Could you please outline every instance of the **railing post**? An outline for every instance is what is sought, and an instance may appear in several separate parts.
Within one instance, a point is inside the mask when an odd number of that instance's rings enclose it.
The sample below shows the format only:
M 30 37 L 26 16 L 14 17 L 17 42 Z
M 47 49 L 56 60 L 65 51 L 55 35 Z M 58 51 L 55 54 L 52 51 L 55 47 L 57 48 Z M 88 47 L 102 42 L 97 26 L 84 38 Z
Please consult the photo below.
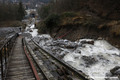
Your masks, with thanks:
M 9 58 L 9 42 L 7 42 L 7 52 Z
M 11 39 L 10 39 L 1 47 L 0 52 L 0 59 L 1 63 L 0 61 L 1 67 L 1 80 L 4 80 L 6 73 L 6 71 L 8 59 L 9 56 L 14 43 L 17 37 L 16 33 Z M 4 73 L 4 71 L 5 71 L 5 72 Z
M 3 80 L 3 62 L 2 53 L 2 49 L 1 48 L 0 53 L 1 65 L 1 79 Z
M 5 68 L 6 70 L 7 62 L 7 57 L 6 50 L 6 46 L 5 44 L 4 48 L 5 60 Z
M 7 48 L 8 58 L 10 54 L 10 48 L 9 50 L 10 42 L 7 42 Z

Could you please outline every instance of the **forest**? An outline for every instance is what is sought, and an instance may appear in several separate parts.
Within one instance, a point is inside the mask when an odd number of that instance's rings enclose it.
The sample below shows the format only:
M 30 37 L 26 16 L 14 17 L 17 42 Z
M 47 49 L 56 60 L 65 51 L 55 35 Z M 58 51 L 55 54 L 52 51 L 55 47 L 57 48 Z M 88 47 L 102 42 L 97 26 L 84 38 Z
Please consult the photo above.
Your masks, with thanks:
M 21 21 L 24 17 L 25 16 L 25 11 L 22 2 L 20 2 L 19 4 L 13 4 L 13 3 L 5 3 L 4 5 L 3 3 L 0 3 L 0 10 L 1 12 L 0 12 L 0 23 L 2 25 L 2 24 L 11 23 L 11 24 L 13 23 L 16 24 L 15 26 L 18 26 L 17 24 L 19 23 L 16 23 L 16 22 L 19 22 L 20 23 L 19 21 Z M 10 26 L 9 24 L 5 26 Z M 14 26 L 14 25 L 13 26 Z

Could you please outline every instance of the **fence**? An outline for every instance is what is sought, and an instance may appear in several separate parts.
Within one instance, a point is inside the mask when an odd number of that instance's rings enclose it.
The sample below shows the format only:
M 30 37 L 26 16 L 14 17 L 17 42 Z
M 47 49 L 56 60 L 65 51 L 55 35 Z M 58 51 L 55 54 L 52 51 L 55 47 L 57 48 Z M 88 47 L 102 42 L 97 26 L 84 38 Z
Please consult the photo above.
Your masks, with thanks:
M 1 80 L 4 80 L 6 75 L 6 72 L 8 61 L 9 56 L 12 49 L 14 43 L 18 35 L 17 33 L 14 35 L 5 42 L 0 49 L 0 60 L 1 66 L 0 64 L 1 74 Z

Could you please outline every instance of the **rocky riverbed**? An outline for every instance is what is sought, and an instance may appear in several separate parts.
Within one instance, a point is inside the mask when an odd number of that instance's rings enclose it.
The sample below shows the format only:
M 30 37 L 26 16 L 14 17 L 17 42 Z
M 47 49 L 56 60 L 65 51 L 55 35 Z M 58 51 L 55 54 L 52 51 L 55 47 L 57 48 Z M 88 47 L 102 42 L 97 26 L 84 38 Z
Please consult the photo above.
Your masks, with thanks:
M 120 80 L 120 50 L 117 48 L 113 46 L 105 40 L 101 39 L 80 39 L 76 41 L 73 41 L 73 42 L 66 39 L 56 39 L 52 38 L 49 34 L 43 34 L 39 35 L 37 32 L 37 30 L 34 25 L 32 25 L 28 27 L 27 26 L 25 34 L 26 33 L 27 33 L 31 34 L 33 39 L 43 48 L 52 54 L 53 54 L 60 59 L 65 61 L 65 62 L 86 74 L 91 78 L 95 80 Z
M 66 62 L 77 69 L 82 71 L 83 72 L 88 75 L 95 80 L 119 80 L 120 72 L 119 74 L 120 58 L 120 50 L 116 48 L 107 42 L 108 41 L 102 40 L 85 39 L 81 39 L 78 41 L 72 42 L 68 40 L 65 40 L 61 39 L 55 40 L 48 35 L 44 34 L 45 35 L 39 35 L 36 37 L 34 37 L 34 40 L 38 42 L 41 47 L 53 54 L 60 59 L 64 60 Z M 115 68 L 118 67 L 117 69 Z

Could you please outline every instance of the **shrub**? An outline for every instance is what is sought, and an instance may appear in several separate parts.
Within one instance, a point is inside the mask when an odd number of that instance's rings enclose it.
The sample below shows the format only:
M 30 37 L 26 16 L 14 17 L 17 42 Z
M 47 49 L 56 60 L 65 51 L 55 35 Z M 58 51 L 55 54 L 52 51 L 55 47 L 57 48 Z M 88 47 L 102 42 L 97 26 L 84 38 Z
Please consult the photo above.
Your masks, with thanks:
M 9 3 L 5 3 L 5 4 L 0 3 L 0 12 L 1 10 L 0 15 L 0 21 L 13 21 L 18 19 L 19 18 L 23 19 L 24 15 L 24 11 L 25 11 L 23 7 L 22 8 L 22 3 L 20 3 L 21 5 Z M 22 11 L 21 12 L 21 10 L 22 10 Z M 18 16 L 18 14 L 19 14 L 19 15 Z
M 45 21 L 45 24 L 47 28 L 51 30 L 53 28 L 56 26 L 58 26 L 60 23 L 60 16 L 56 14 L 52 14 L 49 16 L 48 17 Z
M 48 18 L 48 16 L 50 13 L 50 5 L 46 5 L 42 6 L 39 10 L 38 8 L 38 13 L 41 19 L 45 19 L 47 16 Z
M 36 26 L 38 28 L 38 32 L 41 33 L 46 33 L 47 31 L 47 29 L 45 25 L 44 21 L 39 22 Z
M 50 32 L 51 34 L 51 30 L 55 27 L 59 25 L 60 21 L 60 16 L 56 14 L 52 14 L 48 16 L 45 20 L 38 23 L 36 27 L 38 28 L 38 32 L 41 33 L 45 33 Z

